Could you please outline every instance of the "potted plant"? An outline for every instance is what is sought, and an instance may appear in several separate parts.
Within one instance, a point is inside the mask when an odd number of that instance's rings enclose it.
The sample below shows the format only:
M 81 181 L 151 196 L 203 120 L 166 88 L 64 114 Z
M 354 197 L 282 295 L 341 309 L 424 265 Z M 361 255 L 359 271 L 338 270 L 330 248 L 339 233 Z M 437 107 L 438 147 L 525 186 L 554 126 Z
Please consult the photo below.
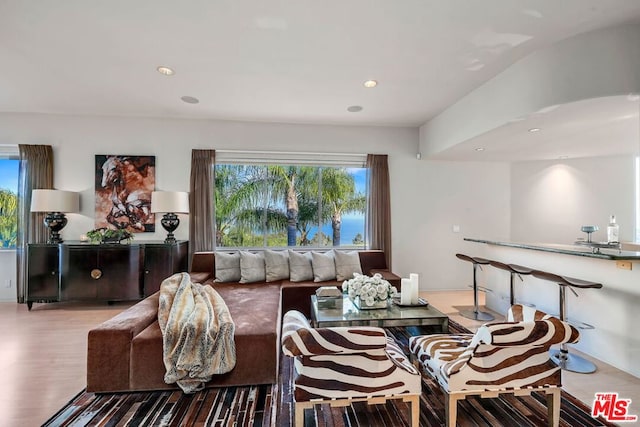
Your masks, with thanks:
M 85 234 L 89 239 L 91 243 L 119 243 L 125 240 L 128 244 L 134 238 L 133 234 L 125 229 L 109 229 L 105 227 L 101 227 L 90 231 Z

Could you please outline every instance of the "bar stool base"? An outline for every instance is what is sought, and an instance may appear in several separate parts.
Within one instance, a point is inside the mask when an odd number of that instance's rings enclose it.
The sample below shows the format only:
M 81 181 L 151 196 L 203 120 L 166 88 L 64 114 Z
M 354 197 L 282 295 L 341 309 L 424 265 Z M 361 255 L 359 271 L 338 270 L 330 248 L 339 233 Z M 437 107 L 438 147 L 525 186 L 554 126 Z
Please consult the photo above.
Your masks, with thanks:
M 580 373 L 592 373 L 596 371 L 596 366 L 591 362 L 577 355 L 566 353 L 564 361 L 561 358 L 561 350 L 555 349 L 549 351 L 550 357 L 552 361 L 558 365 L 561 369 L 573 372 Z
M 469 310 L 460 310 L 459 314 L 464 317 L 467 318 L 480 321 L 490 321 L 495 319 L 495 318 L 492 314 L 485 312 L 480 311 L 476 311 L 472 309 L 467 309 Z

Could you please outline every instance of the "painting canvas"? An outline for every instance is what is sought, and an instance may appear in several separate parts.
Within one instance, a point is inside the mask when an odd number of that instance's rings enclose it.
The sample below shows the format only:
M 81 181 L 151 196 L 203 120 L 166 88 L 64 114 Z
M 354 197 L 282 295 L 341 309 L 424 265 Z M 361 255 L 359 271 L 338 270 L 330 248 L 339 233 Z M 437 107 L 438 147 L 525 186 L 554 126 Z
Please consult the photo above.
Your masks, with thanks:
M 95 155 L 95 228 L 125 229 L 131 232 L 155 232 L 155 219 L 151 211 L 151 194 L 155 188 L 155 156 L 99 155 Z

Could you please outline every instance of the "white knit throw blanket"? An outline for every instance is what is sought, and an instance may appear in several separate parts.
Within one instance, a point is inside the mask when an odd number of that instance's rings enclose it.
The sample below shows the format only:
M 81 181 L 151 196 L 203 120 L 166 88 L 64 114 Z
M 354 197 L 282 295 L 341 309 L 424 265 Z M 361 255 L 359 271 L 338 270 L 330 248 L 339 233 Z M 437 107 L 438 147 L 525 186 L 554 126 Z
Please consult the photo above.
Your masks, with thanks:
M 188 273 L 178 273 L 164 280 L 161 285 L 158 314 L 158 320 L 163 336 L 163 358 L 166 370 L 164 379 L 167 384 L 176 383 L 186 393 L 193 393 L 204 388 L 204 384 L 212 379 L 212 375 L 226 373 L 234 368 L 236 361 L 234 334 L 235 327 L 227 306 L 222 298 L 211 286 L 192 283 Z

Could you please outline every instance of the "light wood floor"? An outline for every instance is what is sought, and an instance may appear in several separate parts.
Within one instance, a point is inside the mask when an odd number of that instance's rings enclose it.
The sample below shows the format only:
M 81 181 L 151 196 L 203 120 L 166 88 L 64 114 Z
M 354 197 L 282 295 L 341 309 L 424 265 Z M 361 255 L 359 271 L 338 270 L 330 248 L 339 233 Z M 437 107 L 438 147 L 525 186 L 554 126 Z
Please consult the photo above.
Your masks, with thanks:
M 2 327 L 0 341 L 0 364 L 3 368 L 3 385 L 0 397 L 0 426 L 36 426 L 41 424 L 86 386 L 86 339 L 88 330 L 126 308 L 131 304 L 118 304 L 114 305 L 66 303 L 52 304 L 35 304 L 32 311 L 28 313 L 26 305 L 12 303 L 0 303 L 0 323 Z M 565 389 L 591 406 L 596 391 L 614 391 L 620 393 L 621 397 L 632 399 L 631 413 L 640 414 L 640 379 L 629 375 L 599 361 L 594 360 L 598 367 L 596 374 L 584 375 L 567 372 L 563 373 Z M 454 320 L 473 330 L 481 323 L 460 317 L 453 306 L 472 305 L 472 295 L 470 291 L 422 292 L 423 297 Z

